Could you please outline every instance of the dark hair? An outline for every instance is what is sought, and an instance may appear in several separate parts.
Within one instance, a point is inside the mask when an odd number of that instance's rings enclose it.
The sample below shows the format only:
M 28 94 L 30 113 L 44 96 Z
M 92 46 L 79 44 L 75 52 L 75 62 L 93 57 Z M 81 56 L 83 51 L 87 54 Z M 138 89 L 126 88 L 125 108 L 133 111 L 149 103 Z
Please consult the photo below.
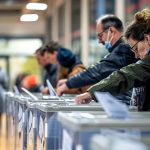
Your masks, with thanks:
M 104 30 L 110 29 L 108 28 L 112 26 L 115 27 L 118 31 L 123 32 L 123 23 L 122 22 L 117 16 L 113 15 L 109 14 L 111 15 L 104 15 L 104 16 L 99 18 L 97 21 L 98 23 L 100 21 L 101 22 L 103 26 L 103 30 L 106 31 Z
M 51 41 L 45 45 L 43 49 L 43 52 L 47 51 L 49 53 L 54 53 L 54 51 L 58 51 L 62 46 L 58 44 L 58 43 L 54 41 Z
M 146 9 L 142 10 L 142 11 L 135 14 L 134 21 L 132 22 L 128 25 L 126 30 L 124 34 L 125 38 L 127 39 L 131 38 L 135 40 L 140 41 L 144 40 L 144 34 L 150 34 L 150 11 L 149 9 Z
M 35 54 L 41 54 L 39 55 L 43 56 L 45 51 L 44 46 L 43 46 L 39 48 L 35 51 L 34 55 Z
M 41 47 L 37 49 L 36 49 L 34 53 L 35 54 L 39 53 L 41 48 Z

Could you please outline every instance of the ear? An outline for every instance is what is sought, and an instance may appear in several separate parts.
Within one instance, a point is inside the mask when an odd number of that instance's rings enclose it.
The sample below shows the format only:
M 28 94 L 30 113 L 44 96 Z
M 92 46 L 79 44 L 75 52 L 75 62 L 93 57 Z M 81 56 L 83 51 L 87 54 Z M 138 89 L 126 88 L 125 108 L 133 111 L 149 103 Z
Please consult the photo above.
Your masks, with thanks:
M 111 37 L 113 38 L 116 33 L 116 29 L 113 27 L 111 27 L 109 28 Z
M 150 35 L 148 34 L 144 34 L 144 38 L 148 43 L 150 46 Z
M 116 30 L 112 25 L 109 29 L 111 33 L 115 33 Z

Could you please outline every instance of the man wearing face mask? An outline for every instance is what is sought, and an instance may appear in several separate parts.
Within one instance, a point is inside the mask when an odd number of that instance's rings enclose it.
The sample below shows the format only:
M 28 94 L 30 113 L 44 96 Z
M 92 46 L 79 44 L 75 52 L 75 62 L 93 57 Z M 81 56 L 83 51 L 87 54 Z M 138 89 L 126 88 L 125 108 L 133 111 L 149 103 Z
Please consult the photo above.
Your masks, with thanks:
M 57 94 L 60 95 L 69 89 L 82 87 L 85 86 L 94 84 L 105 78 L 111 74 L 113 72 L 120 69 L 121 68 L 137 61 L 134 54 L 130 49 L 130 47 L 126 44 L 124 42 L 122 38 L 123 26 L 123 25 L 120 19 L 114 15 L 106 15 L 102 17 L 100 17 L 97 21 L 96 28 L 98 40 L 98 42 L 104 45 L 107 50 L 108 48 L 109 54 L 96 64 L 90 67 L 76 75 L 72 77 L 67 80 L 60 80 L 57 85 Z M 118 99 L 129 105 L 131 94 L 131 92 L 127 92 L 116 96 Z

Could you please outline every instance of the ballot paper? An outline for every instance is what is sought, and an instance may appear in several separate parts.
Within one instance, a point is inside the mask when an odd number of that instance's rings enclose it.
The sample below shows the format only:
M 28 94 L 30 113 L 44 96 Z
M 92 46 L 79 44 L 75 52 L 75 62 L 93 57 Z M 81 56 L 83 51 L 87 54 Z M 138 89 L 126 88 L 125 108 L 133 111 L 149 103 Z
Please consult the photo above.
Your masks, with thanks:
M 32 100 L 37 100 L 39 99 L 35 96 L 29 91 L 23 87 L 21 87 L 22 90 L 32 98 L 34 99 Z
M 30 146 L 33 142 L 33 115 L 31 111 L 30 110 L 28 123 L 29 133 L 29 144 Z
M 19 106 L 18 117 L 18 133 L 20 133 L 23 127 L 23 110 L 21 106 Z
M 48 79 L 47 78 L 46 82 L 49 90 L 50 96 L 56 96 L 56 94 L 55 90 Z
M 73 141 L 71 137 L 68 132 L 64 129 L 63 132 L 63 139 L 62 146 L 62 150 L 72 150 Z
M 122 103 L 109 93 L 107 92 L 96 92 L 94 93 L 99 103 L 101 104 L 108 116 L 108 117 L 117 118 L 131 118 L 131 116 L 126 105 Z
M 18 87 L 16 85 L 12 88 L 14 89 L 14 93 L 17 95 L 21 94 L 20 93 Z
M 44 121 L 42 117 L 40 116 L 39 126 L 39 130 L 40 144 L 40 150 L 44 150 Z

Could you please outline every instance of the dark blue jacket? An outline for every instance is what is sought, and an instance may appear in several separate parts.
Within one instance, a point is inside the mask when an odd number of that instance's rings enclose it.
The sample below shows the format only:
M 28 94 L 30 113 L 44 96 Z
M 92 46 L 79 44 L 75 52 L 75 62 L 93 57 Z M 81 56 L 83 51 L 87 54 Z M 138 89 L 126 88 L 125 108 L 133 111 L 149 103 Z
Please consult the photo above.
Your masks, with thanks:
M 76 88 L 80 87 L 94 84 L 105 78 L 111 74 L 113 72 L 120 69 L 121 68 L 137 61 L 134 54 L 130 49 L 130 48 L 127 44 L 123 43 L 125 42 L 121 39 L 114 44 L 112 48 L 111 47 L 112 52 L 96 64 L 90 67 L 74 76 L 67 80 L 66 85 L 67 83 L 68 88 Z M 129 102 L 124 102 L 129 104 L 131 93 L 126 93 L 124 94 L 118 95 L 117 98 L 124 101 L 128 101 Z
M 56 65 L 50 64 L 49 64 L 44 67 L 45 71 L 44 78 L 43 77 L 44 86 L 47 86 L 46 80 L 48 79 L 54 88 L 55 86 L 56 88 L 56 79 L 57 69 Z

